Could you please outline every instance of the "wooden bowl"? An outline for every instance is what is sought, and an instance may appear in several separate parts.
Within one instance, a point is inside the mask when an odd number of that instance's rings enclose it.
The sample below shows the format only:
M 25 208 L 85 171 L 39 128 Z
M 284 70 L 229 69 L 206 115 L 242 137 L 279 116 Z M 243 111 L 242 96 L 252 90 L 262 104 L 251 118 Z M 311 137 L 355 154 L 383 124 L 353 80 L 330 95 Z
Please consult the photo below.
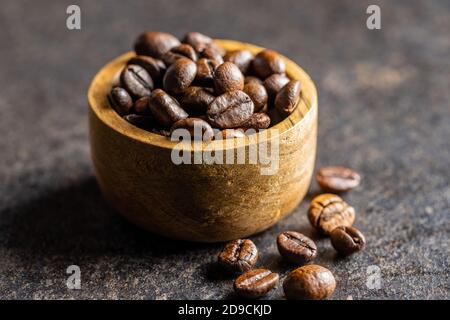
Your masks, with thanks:
M 317 92 L 314 84 L 306 72 L 292 61 L 284 57 L 289 77 L 300 80 L 302 85 L 302 97 L 295 111 L 287 118 L 265 132 L 270 134 L 266 138 L 260 133 L 248 137 L 221 141 L 188 143 L 181 148 L 193 156 L 192 145 L 203 150 L 208 147 L 218 152 L 234 152 L 246 150 L 245 164 L 174 164 L 171 159 L 172 150 L 178 143 L 165 137 L 142 130 L 123 120 L 108 104 L 107 95 L 112 85 L 113 79 L 134 53 L 130 52 L 115 59 L 100 70 L 93 80 L 88 91 L 91 155 L 100 188 L 108 202 L 130 221 L 152 232 L 172 238 L 203 242 L 218 242 L 247 237 L 267 229 L 292 211 L 304 197 L 309 187 L 315 162 L 317 131 Z M 273 175 L 260 174 L 267 165 L 249 163 L 248 151 L 265 144 L 269 150 L 279 142 L 279 168 Z M 246 49 L 256 53 L 263 49 L 254 45 L 226 40 L 215 41 L 227 50 Z M 278 129 L 279 136 L 275 135 Z

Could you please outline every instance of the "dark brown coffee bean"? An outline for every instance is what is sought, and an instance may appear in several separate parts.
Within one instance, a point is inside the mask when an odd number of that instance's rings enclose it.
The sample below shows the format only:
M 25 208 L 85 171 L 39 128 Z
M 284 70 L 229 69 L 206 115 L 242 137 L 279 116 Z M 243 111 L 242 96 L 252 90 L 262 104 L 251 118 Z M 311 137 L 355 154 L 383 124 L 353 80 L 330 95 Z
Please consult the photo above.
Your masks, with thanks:
M 174 47 L 167 52 L 163 55 L 162 59 L 167 66 L 169 66 L 174 63 L 174 62 L 180 58 L 187 58 L 193 61 L 197 61 L 197 54 L 193 48 L 190 45 L 186 44 L 181 44 L 175 47 Z
M 134 46 L 137 55 L 145 55 L 153 57 L 159 59 L 161 59 L 164 54 L 172 48 L 180 44 L 180 42 L 177 38 L 170 34 L 162 32 L 145 32 L 140 35 L 137 39 Z
M 199 85 L 202 86 L 209 87 L 213 87 L 214 85 L 214 72 L 218 65 L 218 63 L 212 60 L 204 58 L 202 58 L 197 61 L 197 73 L 194 82 Z
M 221 129 L 234 128 L 239 127 L 249 119 L 253 113 L 254 109 L 253 103 L 249 96 L 242 91 L 235 91 L 227 92 L 215 98 L 212 103 L 208 106 L 207 113 L 208 120 L 212 125 Z
M 248 71 L 250 66 L 253 59 L 253 55 L 250 51 L 246 50 L 236 50 L 234 51 L 228 52 L 224 57 L 224 61 L 228 61 L 234 63 L 240 69 L 243 74 L 246 74 Z
M 293 112 L 296 107 L 300 99 L 300 95 L 301 91 L 300 81 L 296 80 L 292 80 L 287 84 L 280 90 L 276 96 L 275 101 L 275 107 L 281 112 L 285 114 L 289 114 Z
M 256 246 L 251 240 L 247 239 L 238 239 L 228 243 L 220 253 L 218 257 L 218 260 L 221 265 L 229 271 L 235 273 L 240 273 L 245 272 L 253 268 L 257 261 L 258 257 L 258 251 Z
M 201 52 L 208 46 L 213 42 L 213 39 L 205 35 L 198 32 L 188 32 L 183 39 L 182 42 L 191 45 L 197 52 Z
M 270 117 L 271 125 L 272 127 L 283 121 L 286 118 L 285 115 L 281 114 L 277 109 L 269 107 L 267 111 L 268 116 Z
M 197 68 L 196 63 L 189 59 L 185 58 L 180 58 L 168 68 L 164 77 L 163 82 L 163 86 L 166 91 L 172 94 L 178 94 L 182 93 L 185 89 L 189 87 L 193 81 L 195 77 L 197 72 Z
M 126 90 L 120 87 L 114 87 L 108 96 L 108 99 L 110 103 L 112 108 L 121 116 L 123 116 L 129 113 L 133 105 L 133 102 L 131 97 Z
M 359 174 L 352 170 L 348 168 L 337 166 L 327 166 L 329 167 L 324 167 L 319 170 L 316 176 L 316 179 L 321 188 L 326 191 L 334 193 L 346 192 L 358 186 L 361 179 Z
M 244 78 L 242 73 L 236 65 L 230 62 L 224 62 L 223 64 L 219 65 L 216 69 L 214 73 L 214 78 L 215 92 L 218 94 L 222 94 L 226 92 L 238 90 L 242 90 L 244 87 Z
M 236 279 L 234 283 L 234 290 L 240 297 L 252 299 L 258 298 L 264 296 L 271 290 L 276 287 L 279 280 L 279 275 L 270 271 L 266 269 L 256 269 L 247 272 L 243 274 Z
M 259 130 L 268 128 L 270 125 L 270 118 L 267 114 L 262 112 L 257 112 L 259 113 L 253 113 L 249 119 L 244 123 L 240 127 L 245 130 L 250 129 L 252 129 Z
M 250 81 L 249 83 L 245 84 L 243 91 L 249 95 L 253 102 L 255 107 L 255 112 L 259 111 L 260 110 L 267 104 L 268 98 L 267 92 L 264 86 L 256 81 Z
M 207 89 L 202 87 L 191 86 L 183 91 L 182 98 L 181 96 L 180 102 L 183 108 L 191 115 L 199 115 L 206 114 L 206 110 L 209 105 L 216 97 Z
M 362 250 L 365 248 L 366 242 L 364 235 L 357 229 L 355 227 L 339 226 L 332 231 L 330 235 L 331 242 L 336 251 L 343 255 L 349 255 Z
M 325 299 L 332 295 L 336 286 L 336 282 L 332 273 L 327 269 L 318 265 L 306 265 L 292 271 L 286 278 L 283 283 L 283 287 L 286 298 L 290 300 L 320 300 Z
M 286 75 L 282 74 L 273 74 L 264 80 L 264 86 L 266 89 L 269 97 L 274 99 L 277 94 L 290 80 Z
M 352 226 L 355 219 L 355 212 L 354 208 L 350 206 L 342 199 L 338 196 L 333 194 L 322 194 L 313 198 L 308 211 L 308 219 L 313 227 L 326 234 L 330 234 L 337 226 Z
M 158 124 L 167 128 L 172 126 L 176 122 L 180 120 L 188 117 L 188 115 L 181 107 L 176 99 L 169 95 L 161 89 L 155 89 L 150 96 L 148 105 L 151 113 Z
M 241 129 L 225 129 L 220 131 L 215 135 L 214 139 L 217 140 L 231 139 L 236 138 L 240 138 L 245 137 L 245 134 L 243 130 Z
M 150 114 L 150 111 L 148 107 L 149 97 L 142 97 L 135 102 L 133 106 L 134 112 L 137 114 L 143 115 L 147 115 Z
M 149 131 L 156 134 L 166 137 L 170 137 L 170 131 L 163 128 L 154 127 L 148 130 Z
M 175 130 L 180 129 L 184 129 L 188 130 L 192 140 L 199 141 L 211 141 L 214 135 L 213 129 L 211 127 L 207 122 L 201 119 L 197 118 L 188 118 L 177 121 L 173 124 L 171 128 L 171 134 L 173 134 Z
M 286 69 L 284 61 L 278 53 L 274 51 L 266 49 L 258 53 L 255 57 L 252 64 L 253 70 L 260 78 L 264 79 L 268 77 L 273 74 L 284 74 Z
M 260 79 L 254 76 L 245 76 L 244 80 L 244 84 L 247 84 L 252 82 L 256 82 L 260 84 L 263 84 L 263 81 Z
M 160 84 L 161 82 L 166 69 L 166 67 L 163 61 L 156 59 L 153 58 L 149 56 L 135 56 L 128 61 L 127 64 L 132 65 L 138 65 L 145 69 L 148 72 L 152 79 L 155 84 Z
M 218 46 L 211 44 L 205 48 L 201 53 L 201 57 L 204 58 L 206 58 L 214 61 L 219 64 L 222 64 L 224 61 L 222 55 L 223 51 Z
M 137 65 L 127 65 L 123 70 L 120 76 L 121 86 L 128 91 L 129 94 L 135 98 L 141 98 L 139 97 L 149 96 L 154 85 L 152 79 L 148 73 L 145 69 Z
M 304 264 L 311 261 L 316 257 L 317 253 L 317 247 L 313 240 L 298 232 L 292 231 L 286 231 L 279 234 L 277 238 L 277 244 L 279 252 L 284 258 L 291 262 L 298 264 Z
M 147 116 L 135 114 L 130 114 L 123 117 L 123 119 L 124 119 L 131 124 L 141 129 L 149 131 L 153 129 L 154 125 L 154 122 L 152 117 L 151 116 Z

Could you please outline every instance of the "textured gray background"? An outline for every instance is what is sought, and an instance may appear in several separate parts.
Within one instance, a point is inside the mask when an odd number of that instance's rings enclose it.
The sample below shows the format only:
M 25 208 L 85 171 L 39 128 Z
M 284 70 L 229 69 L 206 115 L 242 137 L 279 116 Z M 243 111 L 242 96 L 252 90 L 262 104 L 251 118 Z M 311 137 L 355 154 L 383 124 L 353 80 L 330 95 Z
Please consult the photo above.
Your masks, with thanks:
M 368 250 L 348 259 L 338 259 L 327 240 L 312 233 L 305 217 L 308 202 L 318 189 L 314 183 L 308 197 L 293 214 L 268 231 L 253 238 L 262 252 L 259 264 L 280 272 L 283 277 L 292 267 L 282 262 L 277 253 L 274 238 L 278 231 L 289 229 L 300 230 L 317 240 L 321 252 L 316 262 L 333 270 L 339 284 L 333 298 L 376 299 L 449 298 L 450 164 L 450 1 L 259 1 L 121 1 L 8 1 L 1 2 L 0 22 L 0 298 L 46 298 L 215 299 L 232 297 L 232 280 L 221 276 L 214 264 L 220 245 L 189 244 L 169 241 L 150 235 L 127 223 L 105 204 L 95 182 L 89 156 L 87 125 L 86 90 L 93 75 L 107 61 L 130 49 L 134 37 L 143 30 L 163 30 L 182 36 L 186 30 L 198 30 L 215 37 L 239 39 L 276 49 L 301 64 L 315 78 L 319 91 L 319 136 L 318 165 L 341 164 L 357 169 L 364 177 L 361 187 L 344 197 L 357 209 L 357 226 L 367 234 Z M 68 31 L 65 26 L 66 6 L 77 2 L 82 8 L 82 31 Z M 382 31 L 370 31 L 365 28 L 366 10 L 368 3 L 380 4 L 382 9 Z M 66 267 L 72 264 L 80 265 L 82 272 L 82 290 L 73 291 L 66 289 Z M 377 264 L 382 270 L 382 287 L 378 291 L 366 288 L 366 268 Z M 268 298 L 283 298 L 278 288 Z

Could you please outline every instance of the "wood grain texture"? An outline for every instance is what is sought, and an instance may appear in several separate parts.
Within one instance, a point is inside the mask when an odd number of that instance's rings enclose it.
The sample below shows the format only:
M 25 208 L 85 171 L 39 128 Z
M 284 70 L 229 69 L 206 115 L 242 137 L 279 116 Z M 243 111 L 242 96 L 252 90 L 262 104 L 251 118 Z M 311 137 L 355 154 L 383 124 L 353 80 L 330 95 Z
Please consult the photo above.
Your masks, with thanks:
M 100 70 L 93 80 L 88 92 L 91 153 L 99 185 L 107 201 L 130 221 L 152 232 L 176 239 L 205 242 L 216 242 L 245 237 L 267 229 L 293 210 L 303 198 L 307 191 L 310 183 L 315 161 L 317 132 L 317 94 L 314 84 L 308 75 L 295 63 L 284 57 L 289 77 L 300 80 L 302 84 L 302 97 L 296 110 L 285 120 L 268 130 L 269 136 L 264 139 L 261 134 L 231 141 L 214 141 L 209 144 L 197 143 L 183 147 L 193 156 L 192 146 L 201 150 L 208 148 L 217 151 L 245 151 L 246 159 L 245 164 L 187 164 L 175 165 L 171 160 L 172 148 L 178 144 L 166 138 L 137 128 L 122 119 L 109 106 L 106 97 L 115 76 L 134 53 L 127 53 L 117 58 Z M 261 175 L 262 164 L 249 164 L 248 151 L 258 143 L 267 143 L 269 151 L 276 138 L 274 129 L 279 129 L 279 169 L 274 175 Z M 226 40 L 215 40 L 227 50 L 247 49 L 255 53 L 263 49 L 249 44 Z

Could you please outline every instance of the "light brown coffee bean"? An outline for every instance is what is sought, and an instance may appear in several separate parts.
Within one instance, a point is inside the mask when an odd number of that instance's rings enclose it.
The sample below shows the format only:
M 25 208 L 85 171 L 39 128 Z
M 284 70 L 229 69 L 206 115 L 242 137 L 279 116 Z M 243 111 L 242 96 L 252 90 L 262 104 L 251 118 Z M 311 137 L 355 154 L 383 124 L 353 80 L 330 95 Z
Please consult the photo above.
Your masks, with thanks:
M 332 295 L 336 286 L 336 282 L 332 273 L 327 269 L 318 265 L 308 265 L 301 267 L 294 270 L 287 276 L 283 283 L 283 287 L 286 298 L 290 300 L 320 300 L 325 299 Z
M 345 192 L 350 190 L 358 186 L 361 179 L 360 175 L 356 172 L 348 168 L 337 166 L 329 166 L 321 168 L 317 173 L 316 178 L 318 183 L 322 189 L 328 192 L 336 193 Z
M 246 74 L 248 71 L 250 66 L 253 59 L 253 55 L 250 51 L 246 50 L 236 50 L 234 51 L 228 52 L 224 57 L 224 61 L 226 61 L 234 63 L 240 69 L 243 74 Z
M 240 127 L 245 130 L 250 129 L 252 129 L 259 130 L 268 128 L 270 125 L 270 118 L 266 113 L 260 112 L 256 112 L 258 113 L 253 113 L 249 119 L 244 123 Z
M 216 94 L 222 94 L 226 92 L 238 90 L 242 90 L 244 87 L 244 78 L 242 73 L 236 65 L 230 62 L 224 62 L 223 64 L 219 65 L 216 69 L 214 73 L 214 80 L 215 90 Z
M 254 106 L 252 101 L 249 96 L 242 91 L 237 90 L 235 91 L 227 92 L 215 98 L 212 103 L 208 106 L 207 113 L 208 122 L 214 126 L 221 129 L 238 128 L 250 118 L 254 110 Z
M 206 88 L 194 86 L 191 86 L 183 91 L 180 101 L 183 108 L 191 115 L 202 115 L 206 114 L 206 110 L 209 105 L 216 97 Z
M 189 87 L 193 81 L 196 75 L 197 71 L 197 67 L 196 63 L 189 59 L 185 58 L 180 58 L 173 63 L 168 69 L 163 79 L 163 86 L 166 91 L 172 94 L 178 94 L 182 93 L 185 89 Z
M 188 118 L 177 121 L 173 124 L 171 128 L 171 134 L 173 134 L 175 130 L 184 129 L 188 131 L 191 137 L 191 140 L 198 141 L 211 141 L 214 135 L 213 129 L 211 127 L 207 122 L 201 119 L 197 118 Z
M 158 124 L 162 126 L 167 128 L 171 127 L 174 123 L 180 120 L 188 117 L 188 115 L 181 107 L 176 99 L 169 95 L 161 89 L 155 89 L 150 96 L 149 101 L 148 107 L 152 115 Z
M 236 279 L 234 283 L 234 289 L 237 294 L 241 297 L 246 298 L 253 299 L 265 296 L 269 291 L 276 287 L 279 280 L 279 275 L 270 271 L 266 269 L 256 269 L 247 272 L 243 274 Z
M 338 196 L 333 194 L 322 194 L 313 198 L 308 211 L 308 218 L 312 226 L 322 232 L 329 235 L 337 226 L 352 226 L 355 219 L 355 212 L 354 208 L 350 206 L 342 199 Z
M 143 32 L 137 39 L 134 46 L 137 55 L 145 55 L 150 56 L 154 58 L 161 59 L 164 54 L 172 48 L 180 44 L 180 42 L 177 38 L 170 34 L 162 32 Z
M 255 107 L 255 112 L 256 112 L 260 110 L 267 104 L 268 98 L 267 92 L 264 86 L 256 81 L 250 81 L 244 85 L 244 87 L 243 91 L 249 95 L 253 102 Z
M 286 231 L 279 234 L 277 238 L 277 245 L 279 252 L 283 258 L 291 262 L 298 264 L 304 264 L 311 261 L 316 257 L 317 253 L 317 247 L 313 240 L 298 232 L 294 231 Z
M 275 107 L 281 112 L 285 114 L 289 114 L 293 112 L 296 107 L 300 99 L 300 95 L 301 91 L 300 81 L 296 80 L 292 80 L 284 86 L 277 94 L 275 100 Z
M 186 44 L 181 44 L 175 47 L 174 47 L 167 52 L 163 55 L 162 59 L 167 66 L 169 66 L 175 62 L 177 60 L 181 58 L 187 58 L 193 61 L 197 61 L 197 54 L 193 48 L 190 45 Z
M 238 239 L 228 243 L 220 253 L 218 257 L 219 264 L 229 271 L 235 273 L 240 273 L 245 272 L 253 268 L 257 261 L 258 257 L 258 251 L 256 246 L 251 240 L 247 239 Z
M 366 241 L 364 236 L 356 227 L 339 226 L 332 231 L 330 235 L 331 242 L 336 251 L 343 255 L 349 255 L 365 249 Z
M 278 53 L 274 51 L 266 49 L 258 53 L 255 57 L 252 64 L 253 71 L 261 78 L 264 79 L 268 77 L 273 74 L 283 74 L 286 70 L 284 61 Z
M 209 87 L 213 87 L 214 85 L 214 72 L 218 65 L 218 63 L 212 60 L 204 58 L 202 58 L 197 61 L 197 73 L 195 78 L 194 83 L 200 86 Z

